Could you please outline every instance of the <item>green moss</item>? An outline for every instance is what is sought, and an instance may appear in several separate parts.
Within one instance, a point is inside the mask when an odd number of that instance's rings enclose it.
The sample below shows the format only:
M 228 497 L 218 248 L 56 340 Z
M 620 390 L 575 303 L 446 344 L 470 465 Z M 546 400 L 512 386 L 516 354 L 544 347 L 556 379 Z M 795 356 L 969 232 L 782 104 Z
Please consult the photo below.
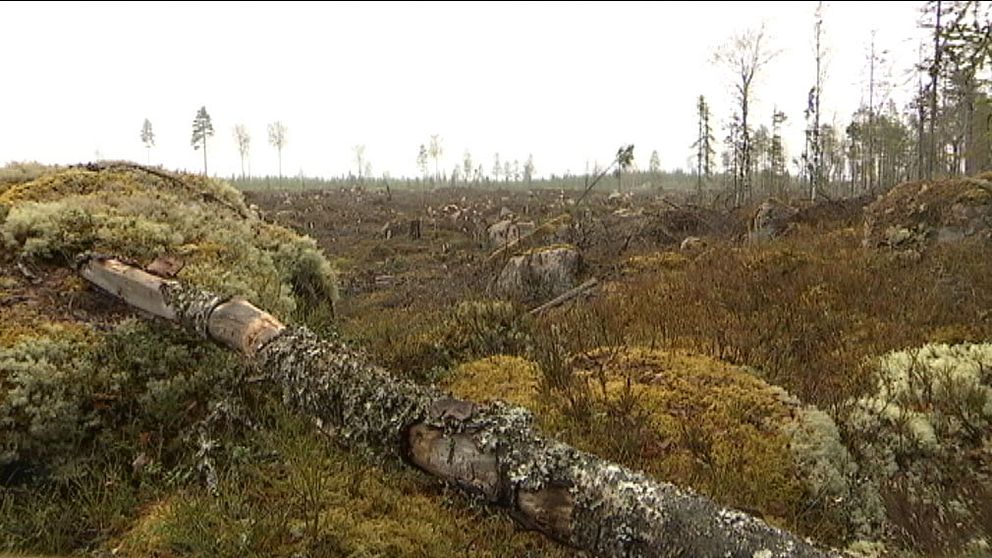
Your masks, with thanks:
M 88 344 L 94 342 L 97 337 L 91 328 L 84 324 L 73 322 L 65 322 L 40 320 L 29 308 L 16 307 L 4 313 L 4 322 L 0 324 L 0 349 L 8 349 L 23 341 L 30 339 L 50 339 L 68 341 L 84 341 Z
M 727 505 L 761 511 L 764 515 L 782 521 L 795 515 L 802 505 L 802 487 L 799 472 L 788 453 L 788 439 L 781 431 L 781 426 L 790 416 L 790 410 L 770 386 L 735 367 L 703 357 L 632 348 L 614 352 L 603 350 L 592 352 L 577 364 L 579 376 L 592 386 L 593 393 L 602 394 L 601 402 L 594 404 L 593 415 L 599 415 L 626 398 L 633 407 L 627 414 L 643 413 L 647 425 L 637 448 L 639 465 L 656 476 L 684 486 L 691 486 Z M 616 435 L 593 427 L 589 431 L 595 438 Z
M 497 355 L 461 364 L 453 373 L 447 386 L 455 396 L 472 401 L 483 402 L 490 400 L 500 400 L 530 409 L 536 409 L 538 405 L 540 371 L 536 364 L 520 357 L 501 355 Z

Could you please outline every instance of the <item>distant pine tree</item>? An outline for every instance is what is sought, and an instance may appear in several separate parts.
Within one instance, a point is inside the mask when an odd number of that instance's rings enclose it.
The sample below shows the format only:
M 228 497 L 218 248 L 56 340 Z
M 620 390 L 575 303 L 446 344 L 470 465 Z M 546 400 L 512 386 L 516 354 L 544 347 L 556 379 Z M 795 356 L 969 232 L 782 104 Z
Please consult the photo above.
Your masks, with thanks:
M 146 148 L 147 152 L 147 161 L 150 165 L 150 150 L 155 144 L 154 134 L 151 122 L 146 118 L 143 124 L 140 137 Z
M 193 131 L 191 143 L 194 150 L 203 149 L 204 163 L 204 175 L 208 175 L 207 156 L 207 138 L 214 134 L 211 119 L 204 106 L 201 106 L 194 119 L 193 124 Z

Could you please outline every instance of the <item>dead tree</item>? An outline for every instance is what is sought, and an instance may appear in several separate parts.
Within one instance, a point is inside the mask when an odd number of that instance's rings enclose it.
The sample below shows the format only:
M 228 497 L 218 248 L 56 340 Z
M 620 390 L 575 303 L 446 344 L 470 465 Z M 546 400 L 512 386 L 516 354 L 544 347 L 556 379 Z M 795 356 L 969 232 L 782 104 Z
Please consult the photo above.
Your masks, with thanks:
M 318 427 L 353 448 L 376 456 L 398 458 L 490 504 L 504 508 L 520 523 L 567 544 L 605 558 L 690 556 L 753 557 L 816 557 L 832 555 L 803 540 L 741 512 L 721 508 L 703 496 L 648 477 L 540 435 L 532 425 L 532 415 L 523 408 L 494 403 L 483 406 L 450 397 L 436 389 L 393 377 L 341 342 L 320 339 L 303 327 L 288 327 L 243 299 L 225 298 L 173 280 L 163 279 L 110 258 L 91 256 L 80 260 L 79 272 L 88 281 L 146 313 L 170 320 L 243 354 L 270 380 L 281 388 L 285 405 L 314 419 Z

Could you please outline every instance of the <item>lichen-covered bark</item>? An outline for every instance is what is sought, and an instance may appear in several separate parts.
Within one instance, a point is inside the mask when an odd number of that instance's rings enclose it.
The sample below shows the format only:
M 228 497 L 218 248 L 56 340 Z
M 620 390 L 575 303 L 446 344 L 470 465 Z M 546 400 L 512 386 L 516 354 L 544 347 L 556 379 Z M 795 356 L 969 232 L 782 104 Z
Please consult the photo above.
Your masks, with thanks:
M 228 299 L 207 291 L 201 290 L 184 283 L 172 281 L 163 281 L 161 291 L 165 301 L 175 312 L 176 320 L 204 338 L 209 338 L 208 328 L 210 316 L 214 309 Z
M 262 336 L 248 335 L 252 342 L 224 343 L 243 351 L 282 389 L 285 404 L 314 418 L 322 428 L 356 450 L 380 457 L 400 458 L 461 488 L 470 495 L 508 509 L 518 522 L 603 558 L 637 557 L 706 556 L 761 558 L 827 556 L 808 543 L 745 514 L 720 508 L 705 497 L 650 478 L 543 436 L 534 429 L 531 414 L 523 408 L 496 403 L 483 406 L 449 397 L 434 388 L 396 378 L 344 343 L 319 338 L 305 328 L 284 327 L 278 321 L 246 304 L 250 311 L 227 315 L 225 328 L 232 328 L 231 315 L 245 316 L 245 329 L 263 323 L 268 333 Z M 205 336 L 218 329 L 210 323 L 225 299 L 174 281 L 156 279 L 169 317 Z M 150 275 L 120 272 L 124 265 L 101 260 L 87 263 L 102 269 L 83 276 L 102 276 L 101 286 L 113 294 L 132 292 L 106 280 L 107 273 L 118 273 L 124 283 L 138 277 L 146 289 Z
M 660 557 L 677 556 L 776 557 L 793 556 L 810 557 L 827 555 L 808 543 L 743 513 L 721 508 L 705 497 L 650 478 L 542 436 L 533 430 L 530 413 L 518 407 L 494 405 L 476 408 L 472 415 L 455 421 L 424 421 L 452 437 L 471 433 L 479 456 L 497 456 L 498 483 L 496 503 L 509 507 L 527 525 L 537 527 L 558 539 L 603 557 Z M 451 459 L 463 462 L 468 459 L 463 455 Z
M 401 455 L 406 444 L 404 436 L 409 428 L 426 416 L 432 402 L 439 397 L 435 390 L 390 376 L 386 371 L 370 364 L 356 352 L 343 344 L 318 338 L 306 328 L 289 328 L 258 351 L 255 359 L 262 370 L 282 388 L 284 402 L 298 411 L 309 414 L 320 421 L 321 428 L 334 434 L 350 446 L 382 454 Z

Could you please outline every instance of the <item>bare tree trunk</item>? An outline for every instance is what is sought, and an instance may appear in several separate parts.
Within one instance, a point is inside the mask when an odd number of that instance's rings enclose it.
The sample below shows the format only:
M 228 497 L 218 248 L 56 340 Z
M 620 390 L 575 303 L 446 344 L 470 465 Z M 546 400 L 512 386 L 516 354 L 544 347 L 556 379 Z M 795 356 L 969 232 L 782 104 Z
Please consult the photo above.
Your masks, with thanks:
M 942 2 L 939 0 L 936 3 L 936 16 L 934 32 L 934 56 L 933 65 L 931 69 L 931 79 L 929 127 L 929 153 L 927 171 L 927 178 L 931 180 L 934 178 L 934 171 L 936 166 L 937 152 L 937 144 L 935 128 L 937 113 L 937 103 L 941 57 L 941 49 L 940 45 L 941 31 Z
M 917 179 L 922 180 L 927 177 L 927 169 L 929 164 L 926 160 L 925 141 L 925 119 L 924 90 L 921 82 L 919 85 L 919 93 L 917 105 L 917 115 L 918 119 L 917 126 Z
M 399 458 L 489 504 L 505 508 L 518 522 L 562 542 L 604 558 L 681 556 L 772 557 L 815 557 L 832 555 L 744 513 L 723 509 L 698 494 L 658 481 L 537 434 L 528 410 L 501 404 L 482 406 L 448 397 L 435 389 L 392 377 L 343 343 L 319 339 L 305 328 L 287 327 L 245 300 L 223 298 L 175 281 L 162 279 L 109 258 L 93 257 L 81 261 L 80 274 L 92 283 L 145 312 L 176 322 L 247 356 L 268 378 L 282 388 L 284 402 L 298 412 L 312 416 L 320 428 L 352 447 L 383 457 Z
M 868 190 L 874 193 L 876 184 L 874 179 L 875 173 L 874 126 L 874 77 L 876 57 L 875 50 L 875 33 L 873 30 L 871 39 L 870 56 L 869 95 L 868 115 L 867 138 L 867 148 L 870 173 L 868 181 Z
M 750 202 L 751 194 L 751 147 L 748 126 L 748 95 L 747 86 L 743 89 L 741 107 L 742 159 L 740 171 L 742 175 L 741 188 L 741 198 L 746 197 Z M 741 206 L 741 200 L 738 200 L 737 207 Z
M 815 202 L 819 190 L 823 188 L 822 180 L 823 172 L 823 154 L 820 121 L 822 82 L 822 60 L 821 41 L 822 19 L 822 2 L 819 2 L 816 13 L 815 38 L 816 59 L 815 57 L 816 74 L 814 108 L 814 124 L 812 136 L 813 143 L 812 150 L 813 164 L 812 175 L 811 202 Z

